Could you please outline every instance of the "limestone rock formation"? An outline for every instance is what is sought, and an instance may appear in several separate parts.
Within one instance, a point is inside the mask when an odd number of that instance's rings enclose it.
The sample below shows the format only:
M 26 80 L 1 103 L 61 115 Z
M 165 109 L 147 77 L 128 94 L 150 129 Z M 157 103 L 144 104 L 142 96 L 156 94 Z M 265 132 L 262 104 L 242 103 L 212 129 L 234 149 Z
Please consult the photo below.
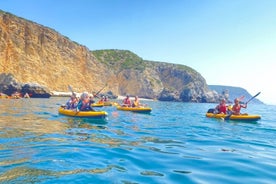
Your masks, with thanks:
M 164 88 L 158 97 L 158 100 L 163 101 L 179 101 L 179 93 L 178 95 L 175 91 L 165 88 Z
M 31 22 L 8 13 L 0 12 L 0 58 L 1 64 L 0 69 L 0 73 L 11 73 L 22 83 L 38 83 L 45 86 L 48 86 L 50 90 L 57 90 L 66 91 L 68 84 L 76 87 L 76 90 L 96 90 L 104 85 L 105 79 L 101 72 L 107 73 L 108 69 L 104 67 L 101 63 L 97 62 L 95 58 L 87 48 L 70 40 L 64 36 L 53 30 L 33 22 Z
M 167 100 L 189 102 L 215 102 L 217 97 L 215 92 L 209 90 L 205 80 L 201 75 L 190 67 L 162 62 L 156 62 L 144 60 L 132 52 L 124 50 L 105 50 L 91 51 L 86 47 L 77 43 L 49 28 L 2 11 L 0 11 L 0 73 L 13 75 L 19 84 L 36 84 L 47 87 L 51 91 L 68 91 L 68 85 L 71 85 L 76 92 L 88 91 L 89 92 L 96 92 L 105 87 L 103 93 L 109 92 L 115 96 L 120 95 L 136 95 L 146 98 L 156 98 L 160 100 Z M 33 85 L 33 88 L 27 88 L 34 90 L 37 85 Z

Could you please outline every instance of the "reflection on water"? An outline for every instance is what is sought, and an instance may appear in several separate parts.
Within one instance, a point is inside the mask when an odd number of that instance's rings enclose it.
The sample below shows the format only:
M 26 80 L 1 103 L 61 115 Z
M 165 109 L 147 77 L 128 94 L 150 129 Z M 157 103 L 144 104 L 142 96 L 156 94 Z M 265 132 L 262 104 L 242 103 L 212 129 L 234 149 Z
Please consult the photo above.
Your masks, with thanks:
M 56 178 L 67 175 L 74 175 L 83 173 L 84 174 L 100 174 L 105 173 L 113 169 L 115 169 L 120 172 L 124 172 L 126 169 L 122 167 L 114 165 L 107 165 L 109 166 L 103 168 L 87 169 L 79 169 L 64 171 L 54 171 L 41 169 L 37 169 L 28 167 L 18 167 L 11 169 L 4 173 L 0 176 L 0 182 L 5 182 L 12 181 L 15 183 L 35 183 L 40 182 L 51 179 Z
M 248 183 L 256 182 L 263 183 L 273 183 L 275 165 L 275 140 L 273 136 L 275 132 L 275 125 L 272 117 L 264 117 L 258 124 L 223 122 L 205 118 L 204 114 L 209 107 L 207 105 L 197 104 L 148 102 L 153 109 L 151 114 L 140 114 L 121 111 L 117 111 L 113 106 L 100 109 L 108 112 L 109 116 L 107 120 L 67 117 L 58 114 L 58 107 L 65 102 L 68 98 L 51 98 L 49 99 L 20 99 L 16 100 L 0 99 L 0 183 L 69 183 L 73 181 L 79 183 L 130 183 L 239 183 L 239 176 L 246 177 Z
M 106 127 L 107 126 L 103 126 L 107 124 L 107 120 L 103 119 L 82 118 L 78 118 L 66 117 L 64 118 L 66 122 L 69 126 L 71 128 L 79 128 L 96 129 L 105 129 Z
M 44 134 L 57 132 L 55 133 L 61 133 L 65 131 L 68 127 L 69 126 L 65 124 L 58 121 L 49 120 L 38 117 L 36 115 L 32 114 L 26 114 L 19 117 L 20 116 L 7 116 L 3 118 L 0 119 L 0 130 L 1 132 L 5 132 L 5 135 L 1 134 L 0 136 L 9 137 L 18 137 L 22 136 L 27 132 L 37 134 L 39 135 Z

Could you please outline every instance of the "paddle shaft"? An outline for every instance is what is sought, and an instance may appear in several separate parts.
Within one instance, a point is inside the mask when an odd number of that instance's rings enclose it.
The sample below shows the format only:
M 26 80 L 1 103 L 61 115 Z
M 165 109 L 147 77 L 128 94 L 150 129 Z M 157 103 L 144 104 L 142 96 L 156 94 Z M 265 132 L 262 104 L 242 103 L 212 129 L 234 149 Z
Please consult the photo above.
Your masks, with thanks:
M 72 87 L 69 85 L 68 86 L 69 91 L 73 92 L 72 93 L 73 96 L 75 94 Z M 75 115 L 73 116 L 76 116 L 77 115 L 79 111 L 76 111 Z
M 232 114 L 231 112 L 230 114 L 225 117 L 224 120 L 229 120 Z
M 73 96 L 74 92 L 71 86 L 69 84 L 68 87 L 69 91 L 73 92 L 72 93 Z
M 99 96 L 97 96 L 107 85 L 107 84 L 102 88 L 95 94 L 93 95 L 97 97 Z
M 261 92 L 258 92 L 258 93 L 247 101 L 246 104 L 248 103 L 259 95 Z

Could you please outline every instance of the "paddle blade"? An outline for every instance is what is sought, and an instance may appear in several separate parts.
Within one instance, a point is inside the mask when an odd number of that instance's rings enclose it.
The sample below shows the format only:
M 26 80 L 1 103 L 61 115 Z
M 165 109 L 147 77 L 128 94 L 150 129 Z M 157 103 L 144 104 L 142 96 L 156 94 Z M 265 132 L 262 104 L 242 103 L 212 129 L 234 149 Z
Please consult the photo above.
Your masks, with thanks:
M 245 97 L 246 96 L 242 96 L 238 98 L 240 102 L 241 101 L 245 98 Z
M 70 92 L 74 93 L 74 92 L 71 86 L 69 85 L 68 84 L 68 88 Z
M 225 120 L 229 120 L 232 114 L 230 114 L 228 115 L 223 119 Z
M 253 98 L 257 97 L 261 92 L 258 92 L 255 96 L 251 97 Z
M 246 103 L 248 103 L 259 95 L 261 92 L 258 92 L 256 95 L 249 99 Z

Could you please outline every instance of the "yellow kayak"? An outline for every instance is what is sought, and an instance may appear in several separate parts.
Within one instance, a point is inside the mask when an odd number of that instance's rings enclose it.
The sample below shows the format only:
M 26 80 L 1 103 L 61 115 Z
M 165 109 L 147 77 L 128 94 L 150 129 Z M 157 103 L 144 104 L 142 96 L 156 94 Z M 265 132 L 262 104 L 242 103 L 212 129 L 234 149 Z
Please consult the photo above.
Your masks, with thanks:
M 95 107 L 103 107 L 105 105 L 102 103 L 94 103 L 90 106 Z
M 9 99 L 11 97 L 7 96 L 0 96 L 0 99 Z
M 99 103 L 94 103 L 90 106 L 95 107 L 99 107 L 108 106 L 112 106 L 113 103 L 111 102 L 99 102 L 101 103 L 97 102 Z
M 105 118 L 108 114 L 107 112 L 103 111 L 81 111 L 77 112 L 74 110 L 69 109 L 65 109 L 62 107 L 61 106 L 58 110 L 59 114 L 65 115 L 68 116 L 75 117 L 92 118 Z
M 152 108 L 148 107 L 131 107 L 117 106 L 117 110 L 128 111 L 134 112 L 147 113 L 151 112 Z
M 111 102 L 104 102 L 104 106 L 112 106 L 114 104 Z
M 230 120 L 245 121 L 256 121 L 262 118 L 261 117 L 260 115 L 250 115 L 246 114 L 236 115 L 218 114 L 210 113 L 206 113 L 206 117 L 213 118 Z

